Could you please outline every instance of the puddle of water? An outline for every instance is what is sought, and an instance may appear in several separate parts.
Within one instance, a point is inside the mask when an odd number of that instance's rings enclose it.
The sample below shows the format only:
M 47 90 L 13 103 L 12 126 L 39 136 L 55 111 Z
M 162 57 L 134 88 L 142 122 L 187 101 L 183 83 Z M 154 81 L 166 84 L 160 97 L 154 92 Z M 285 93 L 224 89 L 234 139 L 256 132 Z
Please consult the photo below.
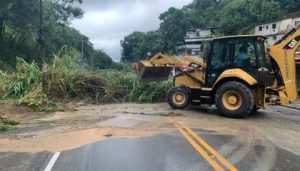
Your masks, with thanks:
M 144 123 L 144 121 L 131 118 L 117 117 L 112 119 L 111 119 L 97 123 L 98 126 L 105 126 L 122 127 L 127 128 L 134 127 L 143 123 Z
M 14 130 L 4 132 L 0 132 L 0 135 L 9 135 L 20 134 L 29 133 L 42 131 L 47 130 L 53 129 L 56 127 L 53 125 L 40 125 L 36 126 L 31 126 L 20 128 L 18 128 Z

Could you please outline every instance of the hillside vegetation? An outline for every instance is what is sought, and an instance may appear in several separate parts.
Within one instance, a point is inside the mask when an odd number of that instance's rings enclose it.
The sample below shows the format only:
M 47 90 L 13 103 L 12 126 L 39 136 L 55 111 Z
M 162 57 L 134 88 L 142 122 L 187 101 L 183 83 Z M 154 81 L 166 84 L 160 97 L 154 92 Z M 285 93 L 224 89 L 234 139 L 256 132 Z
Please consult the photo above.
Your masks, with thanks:
M 166 93 L 172 85 L 171 82 L 149 83 L 139 83 L 136 78 L 136 74 L 127 69 L 119 71 L 117 70 L 107 70 L 89 71 L 84 69 L 80 69 L 78 65 L 78 61 L 80 57 L 80 53 L 75 49 L 70 47 L 65 46 L 55 55 L 53 55 L 53 60 L 49 63 L 44 63 L 42 69 L 39 69 L 37 63 L 33 62 L 29 63 L 20 58 L 17 58 L 16 72 L 10 73 L 4 71 L 0 71 L 0 97 L 3 99 L 13 99 L 19 105 L 27 105 L 39 111 L 46 111 L 69 110 L 64 102 L 67 102 L 71 99 L 90 99 L 93 103 L 130 102 L 156 102 L 165 101 Z
M 188 29 L 195 28 L 204 28 L 211 27 L 215 28 L 215 35 L 249 34 L 254 33 L 254 27 L 259 24 L 279 20 L 292 14 L 299 11 L 300 7 L 300 0 L 194 0 L 194 1 L 181 9 L 170 8 L 159 16 L 161 22 L 158 30 L 144 33 L 142 32 L 134 32 L 124 38 L 120 45 L 123 46 L 122 61 L 127 62 L 132 62 L 141 59 L 147 58 L 150 51 L 153 54 L 160 51 L 163 51 L 167 53 L 172 53 L 175 49 L 176 42 L 181 41 Z
M 83 0 L 43 0 L 43 26 L 40 25 L 40 19 L 39 0 L 1 0 L 0 5 L 0 69 L 4 69 L 14 71 L 17 60 L 16 57 L 23 58 L 25 61 L 30 62 L 34 60 L 40 67 L 43 62 L 48 62 L 52 60 L 53 54 L 59 50 L 62 46 L 66 45 L 71 46 L 81 52 L 81 63 L 86 65 L 81 65 L 89 68 L 102 69 L 118 67 L 106 53 L 100 50 L 95 50 L 92 44 L 86 36 L 70 26 L 71 20 L 81 18 L 84 14 L 79 5 Z M 41 55 L 42 44 L 44 47 L 44 55 Z

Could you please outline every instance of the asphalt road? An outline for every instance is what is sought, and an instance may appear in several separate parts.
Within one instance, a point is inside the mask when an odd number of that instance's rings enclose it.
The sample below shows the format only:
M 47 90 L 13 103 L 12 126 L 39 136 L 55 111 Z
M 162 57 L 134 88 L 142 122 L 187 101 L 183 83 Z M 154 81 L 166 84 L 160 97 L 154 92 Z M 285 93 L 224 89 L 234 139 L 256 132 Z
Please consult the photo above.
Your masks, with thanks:
M 240 135 L 221 134 L 217 132 L 196 128 L 190 128 L 188 122 L 176 124 L 177 130 L 152 136 L 141 137 L 137 138 L 124 138 L 112 137 L 105 140 L 85 145 L 79 148 L 71 150 L 58 152 L 20 153 L 6 152 L 8 153 L 0 153 L 0 171 L 24 171 L 28 170 L 41 171 L 47 171 L 51 170 L 56 171 L 116 171 L 120 170 L 139 171 L 143 170 L 148 171 L 162 171 L 166 170 L 175 171 L 185 171 L 238 170 L 255 170 L 259 171 L 268 170 L 274 170 L 293 171 L 300 170 L 300 156 L 284 149 L 266 140 L 260 140 L 245 142 L 239 141 Z M 289 115 L 300 117 L 299 110 L 277 107 L 269 109 L 270 112 L 276 112 L 280 118 Z

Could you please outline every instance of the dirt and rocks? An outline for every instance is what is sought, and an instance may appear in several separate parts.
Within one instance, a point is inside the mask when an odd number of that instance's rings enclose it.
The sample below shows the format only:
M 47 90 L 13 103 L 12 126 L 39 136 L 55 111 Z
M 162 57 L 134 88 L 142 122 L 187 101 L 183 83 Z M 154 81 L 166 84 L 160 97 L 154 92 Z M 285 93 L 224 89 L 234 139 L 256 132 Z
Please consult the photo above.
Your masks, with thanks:
M 214 134 L 223 135 L 233 135 L 235 143 L 242 143 L 246 146 L 240 150 L 245 150 L 252 145 L 258 142 L 268 141 L 296 155 L 300 155 L 300 115 L 292 115 L 284 110 L 280 112 L 269 109 L 260 111 L 256 114 L 252 115 L 246 119 L 230 119 L 219 116 L 214 108 L 204 107 L 192 107 L 187 110 L 172 110 L 168 105 L 163 103 L 157 104 L 119 104 L 97 105 L 77 105 L 75 112 L 66 112 L 44 113 L 34 112 L 28 108 L 24 107 L 17 108 L 7 102 L 1 102 L 0 116 L 6 118 L 12 119 L 20 123 L 18 129 L 0 133 L 0 152 L 24 152 L 59 151 L 73 149 L 94 142 L 110 138 L 119 137 L 127 137 L 131 138 L 149 136 L 174 131 L 178 128 L 178 122 L 184 123 L 190 127 Z M 234 144 L 230 144 L 231 147 L 224 147 L 224 154 L 229 148 L 234 148 Z

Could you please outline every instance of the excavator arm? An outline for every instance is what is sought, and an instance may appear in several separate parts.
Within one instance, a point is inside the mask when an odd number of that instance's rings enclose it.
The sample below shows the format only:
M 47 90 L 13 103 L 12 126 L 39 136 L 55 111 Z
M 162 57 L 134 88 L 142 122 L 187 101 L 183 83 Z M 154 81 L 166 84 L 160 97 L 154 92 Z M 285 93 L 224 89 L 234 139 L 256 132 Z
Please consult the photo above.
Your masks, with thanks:
M 283 105 L 289 103 L 293 103 L 297 99 L 298 95 L 297 91 L 296 70 L 295 57 L 295 53 L 297 49 L 300 45 L 300 24 L 296 26 L 286 34 L 272 46 L 267 49 L 267 53 L 273 60 L 273 65 L 277 81 L 276 91 L 278 92 L 280 100 L 280 104 Z
M 186 56 L 180 57 L 170 56 L 160 53 L 158 53 L 152 57 L 148 60 L 139 61 L 136 63 L 132 64 L 132 68 L 135 72 L 136 70 L 137 76 L 139 81 L 159 81 L 166 80 L 169 78 L 170 74 L 173 69 L 180 70 L 184 73 L 189 74 L 186 72 L 192 72 L 196 70 L 196 68 L 200 68 L 204 66 L 204 63 L 202 59 L 193 57 L 191 56 Z
M 173 67 L 174 67 L 175 61 L 176 60 L 172 57 L 165 55 L 161 53 L 157 53 L 157 54 L 150 58 L 150 60 L 147 60 L 139 61 L 136 63 L 132 64 L 132 69 L 137 72 L 137 77 L 139 81 L 154 81 L 167 80 Z

